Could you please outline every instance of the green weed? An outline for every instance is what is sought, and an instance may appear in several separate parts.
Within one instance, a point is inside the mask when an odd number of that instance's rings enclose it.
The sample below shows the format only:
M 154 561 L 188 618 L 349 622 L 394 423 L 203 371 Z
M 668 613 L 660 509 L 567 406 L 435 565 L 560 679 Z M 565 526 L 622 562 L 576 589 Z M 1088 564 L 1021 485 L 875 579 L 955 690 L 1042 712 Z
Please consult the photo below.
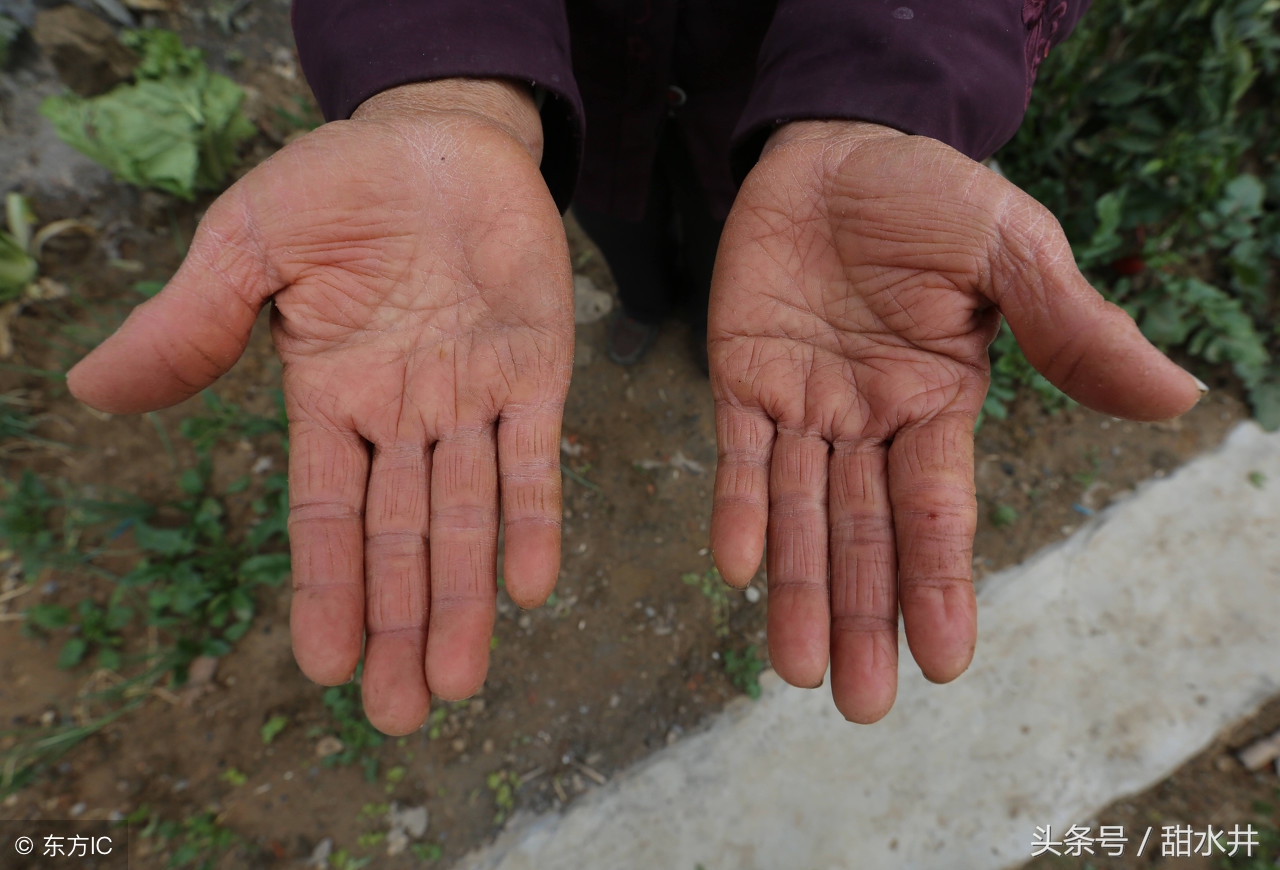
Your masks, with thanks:
M 407 769 L 403 766 L 397 765 L 386 771 L 385 778 L 385 782 L 384 791 L 389 795 L 393 793 L 396 788 L 403 780 L 407 773 Z
M 264 745 L 270 745 L 279 734 L 286 728 L 289 723 L 289 717 L 282 715 L 276 715 L 269 718 L 260 730 L 260 735 Z
M 432 842 L 425 843 L 416 843 L 409 846 L 410 851 L 419 861 L 426 862 L 434 862 L 440 860 L 443 856 L 443 849 L 438 843 Z
M 24 611 L 23 632 L 63 638 L 58 663 L 70 669 L 94 657 L 99 668 L 124 675 L 117 686 L 77 702 L 76 724 L 57 727 L 54 732 L 24 731 L 0 759 L 4 765 L 0 791 L 30 780 L 50 760 L 125 711 L 166 675 L 180 685 L 193 658 L 224 655 L 248 629 L 255 611 L 254 590 L 261 585 L 278 585 L 289 572 L 289 554 L 276 551 L 284 543 L 288 488 L 283 474 L 265 479 L 252 505 L 256 521 L 242 537 L 227 533 L 224 502 L 211 488 L 213 446 L 223 437 L 280 431 L 280 421 L 248 415 L 215 399 L 205 401 L 214 414 L 183 423 L 197 455 L 196 465 L 179 475 L 180 498 L 156 506 L 125 494 L 103 499 L 75 493 L 64 482 L 47 482 L 26 471 L 15 481 L 0 480 L 0 546 L 15 557 L 28 584 L 53 573 L 65 585 L 88 593 L 72 604 L 41 602 Z M 159 646 L 129 649 L 128 637 L 147 629 L 159 640 Z
M 359 870 L 372 862 L 371 856 L 357 858 L 344 849 L 338 849 L 329 856 L 328 860 L 329 866 L 336 870 Z
M 486 786 L 492 795 L 496 809 L 494 820 L 494 825 L 502 825 L 514 809 L 515 801 L 515 792 L 521 783 L 519 777 L 514 771 L 506 770 L 501 770 L 490 773 L 486 778 Z
M 0 394 L 0 458 L 37 447 L 67 449 L 67 444 L 39 436 L 36 432 L 42 420 L 43 415 L 32 410 L 36 406 L 36 402 L 19 392 Z
M 280 106 L 273 107 L 277 117 L 290 132 L 304 132 L 314 130 L 325 122 L 314 103 L 302 96 L 295 96 L 292 101 L 293 109 Z
M 713 628 L 717 638 L 723 639 L 729 637 L 729 599 L 727 587 L 717 569 L 713 567 L 701 574 L 687 573 L 682 575 L 682 582 L 698 590 L 710 603 Z
M 1018 511 L 1011 506 L 1003 503 L 999 503 L 994 506 L 989 515 L 992 525 L 997 528 L 1003 528 L 1011 526 L 1016 522 L 1019 517 Z
M 359 761 L 364 769 L 366 777 L 370 782 L 376 781 L 378 760 L 374 751 L 384 743 L 385 736 L 368 721 L 362 705 L 360 682 L 362 674 L 363 663 L 359 663 L 353 680 L 345 684 L 328 688 L 322 694 L 322 701 L 329 713 L 333 731 L 343 745 L 342 751 L 326 757 L 322 763 L 326 766 L 345 765 Z
M 141 838 L 159 841 L 169 852 L 167 867 L 172 868 L 190 868 L 194 870 L 212 870 L 220 859 L 232 850 L 249 848 L 249 844 L 233 832 L 219 824 L 215 813 L 205 811 L 178 821 L 164 819 L 144 805 L 128 817 L 126 821 L 135 824 L 146 822 L 140 833 Z
M 759 683 L 759 676 L 766 667 L 756 644 L 751 644 L 742 651 L 728 650 L 723 654 L 724 671 L 734 685 L 754 700 L 760 697 L 762 689 Z

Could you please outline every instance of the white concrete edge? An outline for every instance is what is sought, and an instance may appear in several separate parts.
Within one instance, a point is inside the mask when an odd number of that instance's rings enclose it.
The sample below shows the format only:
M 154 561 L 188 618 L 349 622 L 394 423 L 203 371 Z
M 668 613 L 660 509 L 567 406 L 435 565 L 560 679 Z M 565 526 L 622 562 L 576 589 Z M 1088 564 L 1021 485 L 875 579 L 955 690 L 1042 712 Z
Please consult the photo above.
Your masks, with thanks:
M 1047 548 L 1022 564 L 989 577 L 980 590 L 979 654 L 970 672 L 948 687 L 930 686 L 913 667 L 903 667 L 898 706 L 881 724 L 862 729 L 840 721 L 825 690 L 805 693 L 767 678 L 761 700 L 734 702 L 701 732 L 649 757 L 562 813 L 513 819 L 497 842 L 462 861 L 465 868 L 667 867 L 1007 867 L 1027 860 L 1035 826 L 1051 823 L 1062 828 L 1166 776 L 1228 726 L 1280 691 L 1280 608 L 1257 606 L 1280 598 L 1280 439 L 1247 422 L 1236 428 L 1220 448 L 1103 511 L 1067 540 Z M 1245 480 L 1249 470 L 1263 471 L 1270 482 L 1260 491 Z

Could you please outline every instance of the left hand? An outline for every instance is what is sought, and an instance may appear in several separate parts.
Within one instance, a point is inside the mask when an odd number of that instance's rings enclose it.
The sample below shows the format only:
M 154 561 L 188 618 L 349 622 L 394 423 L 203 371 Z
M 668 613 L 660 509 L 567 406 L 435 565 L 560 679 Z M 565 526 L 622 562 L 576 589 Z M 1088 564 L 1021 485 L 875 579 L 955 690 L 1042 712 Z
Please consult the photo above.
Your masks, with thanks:
M 723 235 L 713 282 L 708 338 L 720 457 L 711 534 L 716 561 L 729 584 L 745 586 L 758 568 L 768 530 L 769 650 L 777 672 L 792 685 L 819 686 L 830 661 L 834 702 L 847 719 L 867 723 L 883 718 L 895 701 L 899 606 L 912 654 L 928 680 L 946 683 L 967 669 L 976 643 L 976 606 L 971 577 L 972 540 L 976 527 L 972 434 L 990 377 L 987 349 L 1005 315 L 1030 363 L 1067 394 L 1099 412 L 1141 420 L 1168 419 L 1189 410 L 1201 395 L 1196 381 L 1149 344 L 1123 310 L 1104 301 L 1079 273 L 1060 227 L 1049 212 L 1006 180 L 941 143 L 864 122 L 794 122 L 775 132 L 740 192 Z

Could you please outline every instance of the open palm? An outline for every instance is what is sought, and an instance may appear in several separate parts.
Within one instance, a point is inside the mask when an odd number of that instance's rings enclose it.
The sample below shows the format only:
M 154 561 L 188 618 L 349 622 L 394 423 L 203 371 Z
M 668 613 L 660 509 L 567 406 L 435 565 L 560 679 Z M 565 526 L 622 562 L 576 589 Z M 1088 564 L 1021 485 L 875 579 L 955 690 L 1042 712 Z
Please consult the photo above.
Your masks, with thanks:
M 1138 419 L 1167 418 L 1187 410 L 1200 394 L 1193 379 L 1148 344 L 1125 313 L 1103 301 L 1080 275 L 1056 220 L 1015 186 L 939 142 L 850 121 L 791 124 L 775 135 L 738 196 L 721 244 L 712 291 L 709 350 L 720 452 L 712 530 L 713 550 L 726 580 L 738 586 L 750 582 L 768 539 L 770 652 L 779 674 L 796 685 L 819 685 L 830 662 L 835 704 L 852 721 L 873 722 L 890 710 L 896 693 L 898 618 L 900 608 L 912 653 L 928 679 L 942 682 L 960 675 L 973 656 L 977 613 L 971 582 L 971 551 L 976 522 L 971 433 L 988 384 L 987 348 L 1005 314 L 1031 363 L 1065 392 L 1095 409 Z
M 207 385 L 238 359 L 260 306 L 273 299 L 272 334 L 281 359 L 290 429 L 290 526 L 295 591 L 291 617 L 295 655 L 305 674 L 327 685 L 349 679 L 365 646 L 364 700 L 371 722 L 389 733 L 407 733 L 423 723 L 432 693 L 452 700 L 472 694 L 485 678 L 493 620 L 499 509 L 505 526 L 507 586 L 516 602 L 534 606 L 549 594 L 559 568 L 559 428 L 572 359 L 572 283 L 563 227 L 531 152 L 512 131 L 473 114 L 441 113 L 407 119 L 368 117 L 322 126 L 252 172 L 210 207 L 181 270 L 159 296 L 139 308 L 119 331 L 72 372 L 71 387 L 86 402 L 113 412 L 136 412 L 175 403 Z

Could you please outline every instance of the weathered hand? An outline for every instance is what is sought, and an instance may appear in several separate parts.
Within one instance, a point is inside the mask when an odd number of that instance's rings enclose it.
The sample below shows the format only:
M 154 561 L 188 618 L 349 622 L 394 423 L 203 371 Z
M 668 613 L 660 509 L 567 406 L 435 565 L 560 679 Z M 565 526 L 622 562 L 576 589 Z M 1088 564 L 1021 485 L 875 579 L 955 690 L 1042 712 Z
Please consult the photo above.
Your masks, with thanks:
M 1058 387 L 1092 409 L 1136 419 L 1166 419 L 1188 410 L 1200 396 L 1196 381 L 1149 345 L 1123 311 L 1103 301 L 1079 273 L 1059 225 L 1046 210 L 1011 184 L 941 143 L 860 122 L 803 122 L 777 131 L 738 196 L 721 244 L 712 291 L 709 348 L 720 455 L 712 527 L 712 546 L 723 576 L 735 586 L 750 582 L 768 534 L 769 638 L 772 661 L 782 678 L 799 686 L 819 685 L 830 661 L 834 701 L 847 719 L 872 723 L 887 714 L 896 695 L 898 607 L 913 656 L 927 678 L 942 683 L 961 674 L 972 658 L 977 631 L 970 556 L 976 523 L 972 432 L 989 380 L 987 349 L 1004 314 L 1029 361 Z
M 294 597 L 291 618 L 295 656 L 302 670 L 318 683 L 335 684 L 351 678 L 366 637 L 363 700 L 371 722 L 388 733 L 408 733 L 425 721 L 431 693 L 453 700 L 468 696 L 484 682 L 494 615 L 499 503 L 505 532 L 507 590 L 518 603 L 532 607 L 548 596 L 558 572 L 560 539 L 559 429 L 571 368 L 573 337 L 571 274 L 563 224 L 538 170 L 542 130 L 529 94 L 506 83 L 452 81 L 407 86 L 373 97 L 348 121 L 328 124 L 281 151 L 228 190 L 208 211 L 180 270 L 161 294 L 139 307 L 118 331 L 68 374 L 73 393 L 96 408 L 129 414 L 174 404 L 210 384 L 240 357 L 259 307 L 273 299 L 272 333 L 282 364 L 291 446 L 290 483 Z

